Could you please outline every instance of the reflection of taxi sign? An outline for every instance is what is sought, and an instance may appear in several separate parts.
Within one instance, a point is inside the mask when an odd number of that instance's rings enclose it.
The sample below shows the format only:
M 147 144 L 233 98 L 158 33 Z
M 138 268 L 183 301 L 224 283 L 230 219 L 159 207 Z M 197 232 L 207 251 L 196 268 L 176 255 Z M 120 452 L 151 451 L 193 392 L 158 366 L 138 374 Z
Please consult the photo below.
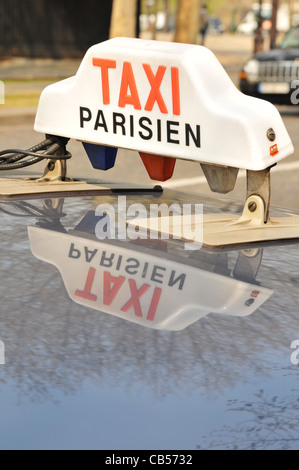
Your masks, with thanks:
M 152 154 L 163 157 L 172 157 L 253 170 L 261 170 L 292 153 L 293 147 L 278 111 L 271 103 L 244 95 L 238 91 L 212 52 L 205 47 L 199 46 L 125 38 L 116 38 L 91 47 L 86 54 L 76 76 L 47 87 L 42 93 L 34 126 L 37 131 L 72 138 L 92 144 L 133 149 L 144 155 Z M 276 143 L 280 151 L 274 157 L 269 155 L 269 143 L 266 131 L 272 127 L 276 134 Z
M 75 302 L 84 306 L 125 319 L 140 325 L 156 329 L 173 330 L 181 330 L 212 312 L 223 315 L 246 316 L 257 310 L 272 294 L 272 290 L 260 286 L 257 296 L 254 284 L 201 269 L 197 267 L 162 257 L 159 252 L 151 253 L 134 250 L 134 245 L 126 246 L 103 242 L 66 233 L 57 232 L 37 227 L 28 227 L 31 251 L 36 257 L 52 264 L 59 269 L 69 296 Z

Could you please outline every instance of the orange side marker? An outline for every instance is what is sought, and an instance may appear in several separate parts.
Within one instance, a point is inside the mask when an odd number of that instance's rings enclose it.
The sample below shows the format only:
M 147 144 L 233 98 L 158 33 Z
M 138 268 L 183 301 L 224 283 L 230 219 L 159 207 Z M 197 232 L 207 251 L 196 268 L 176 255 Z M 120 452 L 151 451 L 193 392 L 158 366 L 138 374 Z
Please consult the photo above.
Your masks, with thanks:
M 277 144 L 274 144 L 274 145 L 270 147 L 270 155 L 273 156 L 277 155 L 278 153 L 278 148 Z

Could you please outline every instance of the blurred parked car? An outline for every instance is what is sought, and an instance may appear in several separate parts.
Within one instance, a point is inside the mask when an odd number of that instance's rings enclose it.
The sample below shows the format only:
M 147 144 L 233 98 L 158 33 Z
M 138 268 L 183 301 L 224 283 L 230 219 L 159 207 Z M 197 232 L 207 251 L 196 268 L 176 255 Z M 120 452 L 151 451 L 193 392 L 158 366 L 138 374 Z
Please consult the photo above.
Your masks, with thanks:
M 240 34 L 250 35 L 254 33 L 257 27 L 257 23 L 255 14 L 252 12 L 248 12 L 243 21 L 238 25 L 237 30 Z
M 244 93 L 253 96 L 265 99 L 275 104 L 298 104 L 296 88 L 298 84 L 296 82 L 299 78 L 299 25 L 288 32 L 279 47 L 268 51 L 261 52 L 253 56 L 243 67 L 240 74 L 240 90 Z
M 211 34 L 221 34 L 223 33 L 225 29 L 220 19 L 216 17 L 210 17 L 209 20 L 208 33 Z

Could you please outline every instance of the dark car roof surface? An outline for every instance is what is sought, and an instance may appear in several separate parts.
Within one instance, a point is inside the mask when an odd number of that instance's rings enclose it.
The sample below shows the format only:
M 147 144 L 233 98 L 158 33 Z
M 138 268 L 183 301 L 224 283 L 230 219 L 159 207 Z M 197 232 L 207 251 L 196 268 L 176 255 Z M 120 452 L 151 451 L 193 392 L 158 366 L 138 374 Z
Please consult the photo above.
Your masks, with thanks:
M 5 364 L 0 365 L 1 411 L 0 449 L 211 449 L 215 448 L 264 449 L 298 449 L 298 366 L 290 360 L 296 351 L 290 344 L 299 339 L 298 291 L 298 244 L 275 244 L 260 247 L 260 262 L 253 277 L 256 286 L 274 291 L 268 300 L 249 316 L 240 317 L 212 312 L 181 331 L 156 330 L 77 304 L 70 299 L 59 271 L 56 267 L 35 257 L 29 247 L 28 226 L 35 226 L 64 234 L 78 226 L 87 214 L 94 211 L 101 198 L 88 196 L 64 198 L 61 218 L 46 212 L 44 198 L 1 202 L 0 270 L 1 274 L 0 339 L 5 346 Z M 231 277 L 237 257 L 244 248 L 201 252 L 200 269 Z M 203 198 L 204 207 L 216 212 L 227 208 L 227 204 Z M 164 200 L 190 201 L 190 197 L 182 194 L 166 193 Z M 163 260 L 163 252 L 151 246 L 150 251 Z M 149 196 L 138 196 L 138 201 L 151 200 Z M 105 196 L 106 203 L 113 201 L 114 196 Z M 130 195 L 130 201 L 136 201 L 136 195 Z

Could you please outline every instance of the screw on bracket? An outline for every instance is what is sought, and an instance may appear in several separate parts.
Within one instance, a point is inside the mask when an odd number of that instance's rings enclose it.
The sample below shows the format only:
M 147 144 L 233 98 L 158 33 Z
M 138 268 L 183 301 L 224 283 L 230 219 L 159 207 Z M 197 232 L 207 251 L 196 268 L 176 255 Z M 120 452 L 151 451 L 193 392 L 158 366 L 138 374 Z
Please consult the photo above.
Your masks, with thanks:
M 254 201 L 250 201 L 248 205 L 248 210 L 249 208 L 250 212 L 254 212 L 256 210 L 257 206 L 257 205 Z
M 47 166 L 47 167 L 49 171 L 53 171 L 55 167 L 55 163 L 54 161 L 50 161 Z

